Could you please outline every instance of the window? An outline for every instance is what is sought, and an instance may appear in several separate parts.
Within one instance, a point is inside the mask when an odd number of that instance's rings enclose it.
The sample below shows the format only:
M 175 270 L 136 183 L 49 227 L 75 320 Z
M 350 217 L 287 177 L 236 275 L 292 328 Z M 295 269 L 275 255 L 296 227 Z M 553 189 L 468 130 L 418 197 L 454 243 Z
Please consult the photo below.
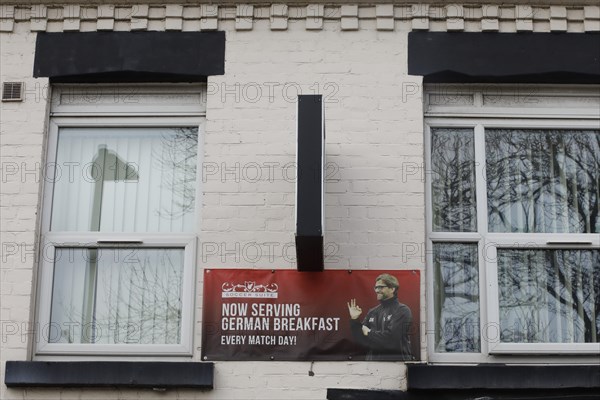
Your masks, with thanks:
M 514 356 L 524 354 L 599 356 L 600 350 L 600 98 L 597 88 L 556 89 L 490 87 L 430 88 L 427 94 L 426 117 L 428 231 L 429 299 L 429 314 L 433 329 L 429 339 L 431 361 L 498 361 L 498 357 L 509 355 L 520 362 L 533 360 Z
M 42 327 L 36 354 L 83 355 L 87 354 L 150 355 L 191 355 L 193 319 L 196 234 L 197 228 L 197 163 L 204 111 L 200 86 L 152 87 L 90 87 L 66 86 L 54 89 L 49 131 L 42 220 L 42 248 L 38 318 Z

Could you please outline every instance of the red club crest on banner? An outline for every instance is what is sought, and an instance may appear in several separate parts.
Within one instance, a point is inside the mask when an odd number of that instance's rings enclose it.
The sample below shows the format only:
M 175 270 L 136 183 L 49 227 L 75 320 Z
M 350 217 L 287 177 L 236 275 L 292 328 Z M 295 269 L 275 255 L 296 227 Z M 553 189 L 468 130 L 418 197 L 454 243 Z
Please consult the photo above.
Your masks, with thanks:
M 411 361 L 420 359 L 420 275 L 418 270 L 391 270 L 300 272 L 294 270 L 213 269 L 204 271 L 202 357 L 206 360 L 397 360 Z

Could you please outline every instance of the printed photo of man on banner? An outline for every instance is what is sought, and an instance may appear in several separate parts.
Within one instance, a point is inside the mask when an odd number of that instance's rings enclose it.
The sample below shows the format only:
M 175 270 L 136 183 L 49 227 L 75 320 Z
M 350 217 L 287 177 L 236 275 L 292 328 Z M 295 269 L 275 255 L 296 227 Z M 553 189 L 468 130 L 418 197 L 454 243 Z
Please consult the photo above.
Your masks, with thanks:
M 418 270 L 328 270 L 321 272 L 299 272 L 295 270 L 211 269 L 204 272 L 202 354 L 204 360 L 359 360 L 415 361 L 420 359 L 420 274 Z
M 351 299 L 348 305 L 351 329 L 354 338 L 361 344 L 368 348 L 367 360 L 384 360 L 389 359 L 398 360 L 413 360 L 410 338 L 410 330 L 412 322 L 412 313 L 409 307 L 399 302 L 398 293 L 400 286 L 398 279 L 389 273 L 383 273 L 376 278 L 374 288 L 379 304 L 369 310 L 361 323 L 359 319 L 362 313 L 361 307 L 357 304 L 356 299 Z

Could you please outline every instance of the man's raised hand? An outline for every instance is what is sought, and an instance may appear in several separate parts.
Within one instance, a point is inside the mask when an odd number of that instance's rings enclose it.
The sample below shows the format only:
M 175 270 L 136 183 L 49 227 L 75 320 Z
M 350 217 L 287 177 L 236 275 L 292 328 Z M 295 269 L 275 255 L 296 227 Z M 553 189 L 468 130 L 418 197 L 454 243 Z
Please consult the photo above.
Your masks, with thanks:
M 351 299 L 349 303 L 347 303 L 351 319 L 358 319 L 362 312 L 362 310 L 356 303 L 356 299 Z

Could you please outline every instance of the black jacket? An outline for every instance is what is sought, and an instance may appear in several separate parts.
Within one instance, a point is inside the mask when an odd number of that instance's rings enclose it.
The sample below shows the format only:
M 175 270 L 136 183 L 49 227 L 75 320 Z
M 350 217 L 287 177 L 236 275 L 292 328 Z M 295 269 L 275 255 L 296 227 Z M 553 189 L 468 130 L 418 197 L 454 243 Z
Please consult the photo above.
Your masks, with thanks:
M 401 303 L 395 297 L 383 301 L 377 306 L 369 310 L 365 318 L 362 323 L 355 319 L 350 319 L 352 335 L 359 343 L 369 348 L 366 360 L 413 360 L 412 356 L 409 333 L 412 317 L 410 309 L 405 305 Z M 371 330 L 367 336 L 363 335 L 362 330 L 362 324 Z

